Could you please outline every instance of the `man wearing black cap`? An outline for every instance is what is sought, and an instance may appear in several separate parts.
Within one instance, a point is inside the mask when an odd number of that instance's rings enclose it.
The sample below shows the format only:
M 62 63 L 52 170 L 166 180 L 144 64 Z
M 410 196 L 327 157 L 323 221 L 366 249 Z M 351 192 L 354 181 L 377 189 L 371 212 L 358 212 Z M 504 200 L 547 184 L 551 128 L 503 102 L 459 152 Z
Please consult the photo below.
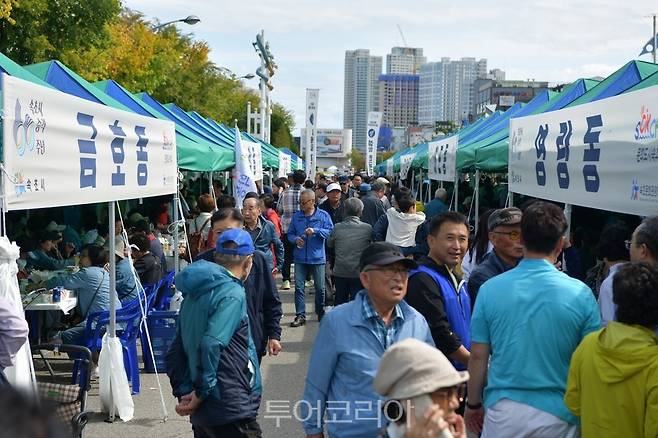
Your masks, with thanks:
M 489 240 L 493 246 L 493 250 L 487 255 L 485 260 L 471 273 L 468 283 L 468 290 L 474 304 L 480 288 L 486 281 L 515 267 L 523 256 L 523 246 L 520 241 L 521 231 L 520 225 L 522 217 L 522 211 L 515 207 L 495 210 L 488 219 Z
M 366 437 L 377 436 L 380 425 L 375 419 L 379 418 L 383 398 L 374 391 L 373 382 L 381 357 L 389 346 L 403 339 L 414 338 L 434 345 L 425 318 L 402 300 L 407 292 L 408 271 L 417 265 L 413 260 L 405 258 L 395 246 L 384 242 L 376 242 L 368 246 L 363 252 L 359 261 L 360 279 L 365 288 L 350 302 L 336 307 L 324 317 L 315 341 L 309 364 L 300 416 L 307 436 L 316 438 L 323 436 L 324 413 L 332 420 L 328 427 L 328 436 L 351 436 Z
M 383 184 L 377 182 L 372 185 L 365 183 L 361 183 L 359 190 L 359 196 L 364 206 L 361 219 L 364 223 L 368 223 L 369 225 L 374 226 L 382 215 L 386 214 L 383 203 L 376 195 L 374 191 L 383 191 L 384 189 Z
M 356 196 L 356 191 L 350 187 L 350 180 L 347 175 L 343 175 L 339 177 L 338 182 L 340 186 L 341 190 L 341 200 L 344 200 L 348 198 Z

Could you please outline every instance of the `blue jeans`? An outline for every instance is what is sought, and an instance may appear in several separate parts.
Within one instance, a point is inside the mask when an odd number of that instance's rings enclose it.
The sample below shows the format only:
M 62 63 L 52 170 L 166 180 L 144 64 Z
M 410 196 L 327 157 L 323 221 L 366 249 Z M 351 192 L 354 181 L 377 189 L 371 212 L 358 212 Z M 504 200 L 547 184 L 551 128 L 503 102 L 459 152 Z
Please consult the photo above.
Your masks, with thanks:
M 312 277 L 314 282 L 315 292 L 315 312 L 316 314 L 324 311 L 325 285 L 325 264 L 312 265 L 295 262 L 294 266 L 295 270 L 295 302 L 296 316 L 306 317 L 305 302 L 305 282 L 308 272 Z

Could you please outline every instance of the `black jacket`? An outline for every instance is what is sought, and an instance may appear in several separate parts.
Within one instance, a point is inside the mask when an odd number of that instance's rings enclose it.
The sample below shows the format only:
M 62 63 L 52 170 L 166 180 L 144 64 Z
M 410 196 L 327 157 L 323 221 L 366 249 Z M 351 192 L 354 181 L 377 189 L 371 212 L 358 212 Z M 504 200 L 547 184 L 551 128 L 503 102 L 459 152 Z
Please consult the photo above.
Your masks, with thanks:
M 345 217 L 344 206 L 342 199 L 336 209 L 332 208 L 330 204 L 328 199 L 319 205 L 319 208 L 323 210 L 328 213 L 331 218 L 332 222 L 334 225 L 338 223 L 343 221 Z
M 494 250 L 489 253 L 479 266 L 477 266 L 470 275 L 467 287 L 471 298 L 472 308 L 474 308 L 475 301 L 480 288 L 488 280 L 513 268 L 515 266 L 508 266 L 496 255 Z
M 162 272 L 163 272 L 160 260 L 155 254 L 150 252 L 139 259 L 135 259 L 134 263 L 134 267 L 138 275 L 142 285 L 157 283 L 162 277 Z
M 410 305 L 423 315 L 428 323 L 433 340 L 437 348 L 443 352 L 446 356 L 458 350 L 462 344 L 458 335 L 453 332 L 445 310 L 443 295 L 439 285 L 426 273 L 420 272 L 413 275 L 409 278 L 405 300 Z M 438 265 L 435 261 L 428 257 L 423 257 L 419 260 L 419 264 L 424 265 L 448 279 L 448 283 L 452 283 L 446 267 Z M 460 277 L 455 276 L 459 282 Z
M 267 259 L 261 251 L 255 251 L 253 255 L 253 265 L 250 273 L 244 283 L 246 294 L 251 333 L 259 357 L 265 356 L 268 339 L 281 340 L 280 320 L 282 316 L 282 307 L 278 292 L 272 275 L 268 268 Z M 198 255 L 195 261 L 201 259 L 214 262 L 214 250 L 210 249 Z
M 364 206 L 363 211 L 361 217 L 361 221 L 367 223 L 372 226 L 374 226 L 382 215 L 386 214 L 382 201 L 373 194 L 369 194 L 369 195 L 362 197 L 361 200 Z

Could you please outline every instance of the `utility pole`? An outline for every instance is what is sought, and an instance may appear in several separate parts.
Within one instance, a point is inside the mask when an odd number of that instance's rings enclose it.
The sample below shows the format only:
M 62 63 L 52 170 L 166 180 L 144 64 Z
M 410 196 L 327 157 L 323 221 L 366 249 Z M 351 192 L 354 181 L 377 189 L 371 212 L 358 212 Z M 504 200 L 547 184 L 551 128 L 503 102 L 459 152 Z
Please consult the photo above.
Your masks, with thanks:
M 259 105 L 260 119 L 260 138 L 266 142 L 270 143 L 270 104 L 269 91 L 273 91 L 273 87 L 270 81 L 277 68 L 274 58 L 269 48 L 269 43 L 265 42 L 264 30 L 262 30 L 256 37 L 256 41 L 253 45 L 261 61 L 261 66 L 257 69 L 256 74 L 260 79 L 260 101 Z

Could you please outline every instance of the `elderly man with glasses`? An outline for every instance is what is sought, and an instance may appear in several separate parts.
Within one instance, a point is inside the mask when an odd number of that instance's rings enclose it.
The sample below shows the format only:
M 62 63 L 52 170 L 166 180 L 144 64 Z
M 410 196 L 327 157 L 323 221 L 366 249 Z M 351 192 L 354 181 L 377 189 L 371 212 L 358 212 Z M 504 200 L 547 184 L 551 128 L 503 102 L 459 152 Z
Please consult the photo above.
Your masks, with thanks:
M 379 429 L 387 424 L 382 412 L 383 398 L 374 391 L 373 382 L 381 358 L 388 347 L 403 339 L 414 338 L 434 346 L 425 318 L 402 300 L 406 294 L 409 269 L 415 268 L 417 264 L 413 260 L 405 258 L 396 246 L 383 242 L 377 242 L 369 245 L 363 252 L 359 260 L 360 279 L 365 289 L 359 292 L 354 300 L 335 308 L 323 319 L 311 353 L 303 399 L 299 404 L 300 414 L 307 437 L 319 438 L 323 436 L 325 413 L 327 419 L 329 436 L 346 437 L 377 437 Z
M 489 240 L 493 246 L 493 250 L 488 254 L 483 262 L 471 273 L 468 283 L 468 290 L 474 304 L 480 288 L 486 281 L 515 267 L 523 257 L 523 247 L 520 240 L 521 232 L 520 225 L 522 217 L 521 209 L 514 207 L 495 210 L 488 219 Z

